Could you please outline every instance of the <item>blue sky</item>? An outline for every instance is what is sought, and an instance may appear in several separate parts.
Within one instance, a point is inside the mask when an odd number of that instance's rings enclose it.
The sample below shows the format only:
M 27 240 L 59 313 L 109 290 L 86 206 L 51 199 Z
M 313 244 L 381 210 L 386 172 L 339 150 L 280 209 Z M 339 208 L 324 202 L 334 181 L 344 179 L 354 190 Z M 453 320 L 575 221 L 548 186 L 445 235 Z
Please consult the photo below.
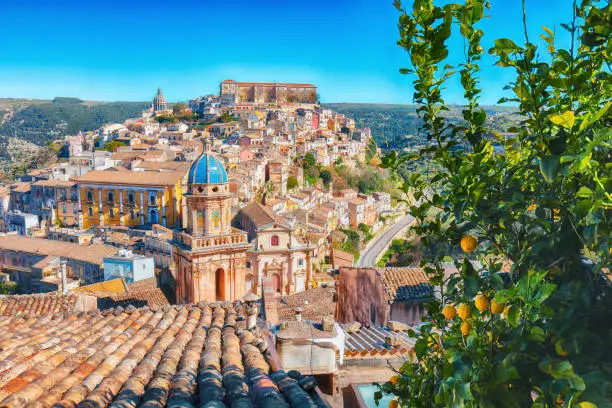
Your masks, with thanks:
M 323 102 L 412 103 L 411 77 L 399 74 L 398 69 L 407 65 L 408 55 L 396 45 L 398 13 L 390 0 L 154 0 L 147 1 L 133 0 L 72 1 L 56 0 L 0 1 L 0 97 L 51 98 L 55 96 L 72 96 L 90 100 L 151 100 L 160 85 L 169 101 L 179 101 L 210 93 L 216 93 L 221 80 L 310 82 L 318 85 Z M 500 36 L 522 40 L 520 0 L 492 0 L 491 18 L 483 23 L 485 50 Z M 558 24 L 570 21 L 572 0 L 527 0 L 530 36 L 537 39 L 542 25 L 557 27 L 560 42 L 568 37 Z M 492 58 L 486 57 L 483 62 L 483 103 L 495 103 L 503 93 L 502 88 L 511 78 L 511 72 L 493 66 Z M 462 93 L 454 82 L 447 90 L 447 102 L 462 103 Z M 451 44 L 451 55 L 461 57 L 463 42 L 454 40 Z

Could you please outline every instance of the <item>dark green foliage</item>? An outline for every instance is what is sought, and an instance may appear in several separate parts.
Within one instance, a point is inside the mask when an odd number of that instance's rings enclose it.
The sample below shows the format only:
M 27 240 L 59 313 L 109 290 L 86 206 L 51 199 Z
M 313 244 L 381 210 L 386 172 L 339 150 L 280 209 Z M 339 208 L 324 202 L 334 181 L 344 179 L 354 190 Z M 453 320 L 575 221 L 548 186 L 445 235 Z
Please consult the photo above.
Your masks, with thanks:
M 325 104 L 325 106 L 354 119 L 358 127 L 370 127 L 372 135 L 378 146 L 385 152 L 390 150 L 415 149 L 426 145 L 428 140 L 418 131 L 422 123 L 416 112 L 417 105 L 365 104 L 337 103 L 339 104 Z M 487 114 L 487 124 L 492 131 L 506 132 L 508 128 L 517 125 L 520 121 L 520 117 L 517 113 L 517 109 L 512 107 L 494 106 L 487 106 L 483 108 Z M 461 107 L 449 105 L 449 111 L 442 114 L 454 123 L 459 123 L 462 119 Z
M 17 284 L 14 282 L 0 282 L 0 295 L 11 295 L 16 293 L 17 291 Z
M 287 190 L 291 190 L 299 186 L 299 184 L 298 179 L 294 176 L 289 176 L 287 179 Z
M 316 160 L 315 156 L 311 153 L 306 153 L 306 154 L 303 159 L 304 167 L 304 168 L 309 167 L 315 166 L 316 164 Z
M 408 10 L 398 0 L 400 43 L 410 57 L 411 68 L 399 71 L 413 76 L 414 98 L 423 121 L 420 130 L 430 144 L 415 154 L 437 163 L 431 174 L 404 174 L 403 190 L 419 201 L 409 208 L 416 221 L 413 230 L 426 246 L 441 245 L 462 246 L 467 254 L 454 257 L 457 274 L 445 274 L 443 254 L 429 252 L 421 263 L 441 296 L 427 305 L 428 316 L 416 335 L 414 360 L 403 363 L 396 383 L 383 385 L 383 390 L 396 394 L 402 407 L 574 407 L 587 408 L 612 406 L 612 320 L 612 291 L 604 272 L 612 267 L 612 165 L 610 42 L 612 31 L 612 11 L 608 3 L 588 0 L 573 2 L 573 21 L 562 26 L 570 36 L 570 49 L 557 49 L 553 31 L 544 26 L 542 36 L 546 50 L 540 48 L 528 38 L 524 0 L 523 9 L 524 41 L 519 44 L 502 37 L 488 52 L 497 58 L 497 65 L 512 70 L 514 79 L 507 87 L 523 119 L 507 138 L 490 139 L 486 113 L 478 103 L 482 29 L 477 28 L 488 7 L 489 0 L 467 0 L 457 3 L 429 0 L 414 0 Z M 455 75 L 459 77 L 466 101 L 460 124 L 448 119 L 444 97 L 445 84 Z M 454 28 L 464 39 L 463 61 L 455 67 L 446 64 L 448 37 Z M 412 157 L 391 152 L 382 159 L 383 166 L 398 172 Z M 460 305 L 471 308 L 472 314 L 453 317 L 442 313 L 444 309 Z M 504 305 L 495 312 L 487 305 L 489 301 Z
M 322 169 L 319 174 L 319 176 L 323 182 L 325 186 L 329 186 L 329 184 L 332 180 L 332 176 L 331 172 L 327 169 Z
M 120 147 L 127 146 L 124 142 L 116 140 L 114 140 L 107 142 L 101 149 L 109 152 L 115 152 Z

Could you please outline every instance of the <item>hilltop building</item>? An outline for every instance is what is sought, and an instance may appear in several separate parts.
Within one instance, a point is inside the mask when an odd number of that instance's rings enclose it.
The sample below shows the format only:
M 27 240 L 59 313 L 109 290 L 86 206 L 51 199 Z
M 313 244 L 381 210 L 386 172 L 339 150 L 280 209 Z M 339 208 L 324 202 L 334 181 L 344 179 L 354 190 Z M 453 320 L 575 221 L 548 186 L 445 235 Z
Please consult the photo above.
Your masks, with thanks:
M 233 80 L 224 80 L 220 86 L 220 94 L 221 104 L 227 106 L 232 106 L 236 104 L 249 103 L 263 104 L 304 103 L 317 103 L 317 89 L 315 85 L 309 84 L 286 83 L 264 82 L 237 82 Z
M 153 111 L 156 112 L 160 112 L 167 111 L 168 109 L 168 104 L 162 92 L 161 88 L 158 88 L 157 94 L 155 96 L 153 100 L 152 107 Z

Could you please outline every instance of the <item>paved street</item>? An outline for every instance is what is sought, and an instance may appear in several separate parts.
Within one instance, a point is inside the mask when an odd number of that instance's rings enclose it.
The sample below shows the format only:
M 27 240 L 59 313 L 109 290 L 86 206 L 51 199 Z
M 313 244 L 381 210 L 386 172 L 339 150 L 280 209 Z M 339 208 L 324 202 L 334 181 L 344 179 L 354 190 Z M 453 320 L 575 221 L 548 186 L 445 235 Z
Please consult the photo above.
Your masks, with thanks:
M 386 249 L 388 244 L 395 238 L 397 234 L 415 219 L 409 215 L 404 215 L 398 219 L 394 225 L 393 225 L 380 235 L 376 236 L 367 248 L 361 255 L 357 263 L 359 267 L 375 266 L 378 258 Z

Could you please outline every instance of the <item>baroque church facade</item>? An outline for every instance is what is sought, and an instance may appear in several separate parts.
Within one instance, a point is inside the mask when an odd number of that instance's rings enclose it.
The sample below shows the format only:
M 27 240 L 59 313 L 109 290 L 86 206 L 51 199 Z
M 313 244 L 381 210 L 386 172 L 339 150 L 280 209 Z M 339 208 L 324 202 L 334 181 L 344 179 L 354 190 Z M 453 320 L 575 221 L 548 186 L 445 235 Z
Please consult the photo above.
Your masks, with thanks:
M 176 299 L 178 303 L 194 303 L 202 301 L 231 301 L 242 298 L 247 292 L 246 282 L 248 273 L 246 266 L 246 251 L 251 248 L 246 232 L 231 227 L 231 195 L 226 171 L 220 161 L 205 149 L 204 153 L 194 162 L 188 174 L 188 191 L 184 196 L 183 229 L 175 232 L 172 243 L 174 247 L 173 255 L 175 267 L 176 289 Z
M 314 248 L 299 241 L 293 233 L 293 227 L 275 215 L 272 210 L 259 204 L 253 203 L 244 208 L 232 219 L 231 203 L 233 195 L 230 191 L 227 173 L 220 160 L 211 153 L 205 142 L 204 151 L 191 167 L 187 177 L 187 186 L 183 188 L 182 228 L 174 231 L 172 240 L 176 297 L 177 303 L 189 303 L 239 300 L 250 292 L 261 294 L 262 281 L 269 278 L 278 294 L 286 295 L 302 291 L 311 286 L 311 259 Z

